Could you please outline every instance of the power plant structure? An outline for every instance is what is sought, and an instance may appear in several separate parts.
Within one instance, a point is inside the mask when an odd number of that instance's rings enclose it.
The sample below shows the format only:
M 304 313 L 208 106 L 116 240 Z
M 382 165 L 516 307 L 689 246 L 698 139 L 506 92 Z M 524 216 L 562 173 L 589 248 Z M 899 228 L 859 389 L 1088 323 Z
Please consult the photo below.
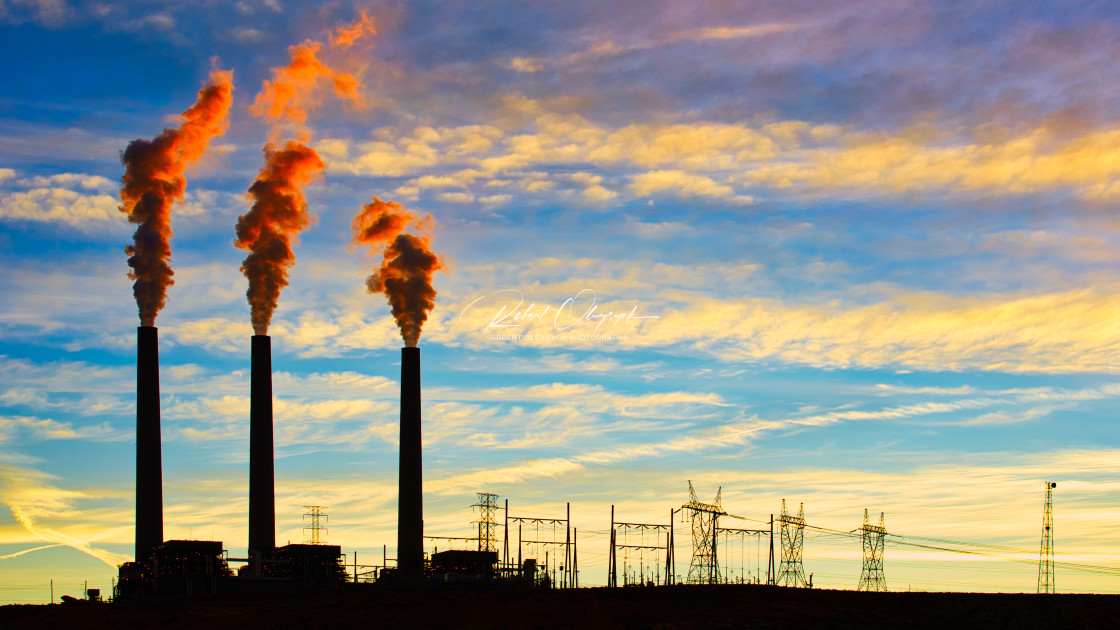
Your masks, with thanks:
M 157 333 L 155 326 L 138 327 L 137 382 L 137 451 L 135 560 L 120 566 L 114 599 L 199 595 L 234 591 L 337 587 L 349 581 L 340 546 L 316 543 L 276 546 L 276 530 L 271 336 L 258 334 L 251 337 L 248 545 L 247 558 L 229 558 L 220 541 L 163 540 L 162 479 Z M 536 559 L 528 559 L 514 568 L 498 566 L 498 554 L 491 549 L 480 553 L 449 552 L 424 554 L 421 418 L 421 380 L 419 347 L 404 347 L 402 351 L 401 374 L 398 548 L 396 568 L 380 572 L 379 578 L 392 583 L 419 584 L 438 574 L 441 581 L 463 581 L 463 574 L 473 581 L 488 581 L 500 575 L 505 579 L 522 575 L 526 566 L 536 578 Z M 229 562 L 245 562 L 234 575 Z
M 272 383 L 271 356 L 271 337 L 264 335 L 255 335 L 251 337 L 250 416 L 250 475 L 248 529 L 248 552 L 252 575 L 259 578 L 266 573 L 263 566 L 265 558 L 275 547 L 275 514 Z
M 381 583 L 409 585 L 441 583 L 470 584 L 503 584 L 520 587 L 579 587 L 577 531 L 571 527 L 570 503 L 564 517 L 511 516 L 505 502 L 502 550 L 498 549 L 497 495 L 479 492 L 478 537 L 425 536 L 423 510 L 422 409 L 420 349 L 412 345 L 401 349 L 397 556 L 392 566 L 383 548 L 381 565 L 358 565 L 355 552 L 352 574 L 348 574 L 340 546 L 317 543 L 276 546 L 276 525 L 271 337 L 257 334 L 251 337 L 248 545 L 246 558 L 230 558 L 220 541 L 164 540 L 158 331 L 153 325 L 137 328 L 137 423 L 135 560 L 121 565 L 113 599 L 200 595 L 240 591 L 338 587 L 372 575 Z M 795 517 L 788 513 L 783 499 L 780 519 L 771 514 L 768 528 L 726 527 L 724 520 L 756 520 L 726 512 L 718 490 L 713 503 L 702 503 L 689 481 L 689 502 L 669 510 L 669 523 L 634 523 L 615 520 L 613 505 L 609 535 L 608 586 L 642 586 L 680 584 L 764 584 L 774 586 L 813 586 L 811 577 L 806 581 L 802 561 L 804 530 L 859 539 L 864 554 L 858 590 L 885 591 L 884 550 L 887 543 L 958 552 L 887 532 L 882 514 L 876 526 L 865 509 L 863 526 L 847 532 L 806 524 L 803 504 Z M 1053 592 L 1052 482 L 1047 482 L 1039 592 Z M 688 574 L 677 573 L 676 526 L 691 531 L 692 554 Z M 721 566 L 719 553 L 732 544 L 745 551 L 752 540 L 757 553 L 739 566 Z M 425 548 L 425 540 L 476 542 L 478 549 Z M 775 523 L 781 527 L 781 570 L 775 569 Z M 768 539 L 769 553 L 760 552 L 763 537 Z M 245 563 L 234 573 L 229 563 Z M 541 535 L 551 528 L 551 538 Z
M 209 594 L 226 591 L 279 589 L 307 587 L 324 588 L 344 583 L 347 577 L 342 561 L 341 547 L 321 544 L 292 544 L 277 548 L 275 541 L 275 505 L 271 339 L 268 335 L 254 335 L 251 340 L 250 465 L 248 558 L 228 558 L 221 541 L 163 540 L 162 480 L 157 335 L 155 326 L 140 326 L 138 331 L 137 388 L 136 560 L 120 566 L 114 597 L 124 599 Z M 229 561 L 244 561 L 248 563 L 234 576 L 228 565 Z
M 420 352 L 418 347 L 403 347 L 401 355 L 400 446 L 399 463 L 398 526 L 398 567 L 401 579 L 414 581 L 421 576 L 423 569 L 423 507 L 421 429 L 421 387 Z
M 154 548 L 163 543 L 162 469 L 158 337 L 158 329 L 153 326 L 139 326 L 137 330 L 136 469 L 136 495 L 135 554 L 137 560 L 148 557 Z

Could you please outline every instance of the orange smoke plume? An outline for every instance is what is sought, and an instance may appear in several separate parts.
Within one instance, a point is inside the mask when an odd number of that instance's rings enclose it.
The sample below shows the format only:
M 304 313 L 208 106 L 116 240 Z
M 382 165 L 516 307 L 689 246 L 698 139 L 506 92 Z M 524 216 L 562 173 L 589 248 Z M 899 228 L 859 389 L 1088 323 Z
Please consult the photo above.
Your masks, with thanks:
M 368 245 L 375 251 L 384 250 L 384 258 L 379 269 L 366 279 L 367 290 L 371 293 L 382 293 L 386 295 L 406 346 L 416 347 L 422 327 L 434 305 L 436 293 L 432 285 L 432 274 L 443 266 L 438 257 L 430 251 L 429 239 L 404 233 L 405 228 L 418 219 L 395 202 L 383 202 L 375 196 L 372 202 L 365 205 L 352 222 L 353 243 Z
M 197 102 L 180 116 L 184 120 L 177 129 L 166 129 L 152 140 L 137 139 L 131 142 L 120 156 L 125 169 L 120 190 L 121 203 L 120 210 L 128 215 L 129 222 L 138 224 L 133 243 L 124 249 L 128 255 L 129 277 L 134 280 L 134 292 L 142 326 L 153 326 L 158 313 L 166 303 L 167 288 L 173 284 L 173 272 L 170 267 L 171 212 L 175 203 L 182 201 L 186 187 L 185 171 L 204 154 L 211 138 L 224 134 L 228 125 L 227 115 L 232 103 L 232 71 L 213 71 L 210 76 L 210 83 L 200 90 Z
M 374 20 L 364 8 L 361 12 L 360 19 L 355 23 L 338 28 L 334 33 L 329 33 L 329 40 L 332 46 L 343 48 L 348 48 L 359 40 L 377 33 Z
M 314 91 L 324 79 L 330 82 L 337 96 L 358 103 L 362 102 L 358 90 L 362 86 L 361 82 L 349 73 L 333 70 L 316 56 L 323 46 L 320 42 L 306 40 L 289 48 L 291 60 L 288 66 L 273 69 L 273 80 L 265 80 L 250 109 L 251 114 L 273 122 L 288 121 L 301 124 L 306 122 L 309 110 L 318 106 L 318 101 L 314 99 Z
M 404 208 L 398 203 L 391 201 L 385 202 L 374 196 L 372 202 L 363 206 L 361 212 L 352 220 L 353 243 L 371 245 L 375 251 L 379 251 L 400 234 L 415 220 L 415 216 Z
M 302 190 L 326 165 L 312 148 L 291 140 L 279 151 L 271 143 L 264 146 L 265 165 L 247 193 L 254 202 L 249 212 L 239 217 L 236 229 L 237 238 L 234 244 L 250 252 L 241 266 L 241 272 L 250 280 L 247 294 L 255 334 L 262 335 L 266 334 L 281 291 L 288 283 L 288 269 L 296 263 L 290 242 L 311 222 Z

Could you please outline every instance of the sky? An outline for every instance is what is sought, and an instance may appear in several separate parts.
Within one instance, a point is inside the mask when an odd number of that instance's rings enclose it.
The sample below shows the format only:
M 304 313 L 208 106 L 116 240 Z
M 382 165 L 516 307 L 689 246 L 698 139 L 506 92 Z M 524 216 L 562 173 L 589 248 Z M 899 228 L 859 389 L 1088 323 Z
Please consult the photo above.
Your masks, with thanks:
M 669 524 L 669 511 L 689 501 L 689 479 L 703 502 L 721 492 L 726 527 L 768 528 L 770 515 L 805 504 L 804 566 L 818 587 L 854 589 L 861 578 L 860 539 L 843 534 L 886 513 L 885 577 L 891 590 L 1036 591 L 1045 481 L 1053 481 L 1057 592 L 1120 592 L 1120 434 L 1114 426 L 1120 387 L 1119 221 L 1120 179 L 1120 10 L 1106 2 L 763 1 L 367 2 L 152 2 L 0 0 L 0 54 L 8 60 L 0 113 L 0 604 L 79 594 L 84 583 L 107 590 L 133 549 L 136 305 L 125 250 L 136 231 L 121 208 L 122 150 L 177 125 L 216 69 L 233 72 L 228 124 L 186 172 L 185 198 L 171 210 L 173 283 L 159 316 L 165 538 L 221 540 L 232 558 L 246 553 L 250 313 L 235 231 L 268 143 L 297 138 L 319 153 L 323 167 L 302 190 L 311 217 L 292 242 L 295 259 L 271 320 L 275 400 L 277 541 L 304 541 L 306 505 L 326 506 L 325 541 L 371 565 L 395 546 L 400 335 L 385 296 L 365 290 L 382 254 L 351 242 L 351 221 L 374 197 L 402 205 L 442 262 L 431 279 L 438 296 L 421 334 L 426 535 L 472 536 L 477 492 L 494 492 L 512 516 L 563 518 L 568 503 L 579 539 L 580 585 L 605 584 L 611 505 L 618 521 Z M 261 115 L 255 99 L 306 41 L 324 64 L 354 80 L 348 92 L 327 78 L 300 88 L 305 119 Z M 724 575 L 754 580 L 767 561 L 753 539 L 727 546 Z M 689 568 L 689 522 L 677 519 L 677 574 Z M 365 28 L 353 43 L 340 37 L 365 11 Z M 626 555 L 633 572 L 665 559 Z

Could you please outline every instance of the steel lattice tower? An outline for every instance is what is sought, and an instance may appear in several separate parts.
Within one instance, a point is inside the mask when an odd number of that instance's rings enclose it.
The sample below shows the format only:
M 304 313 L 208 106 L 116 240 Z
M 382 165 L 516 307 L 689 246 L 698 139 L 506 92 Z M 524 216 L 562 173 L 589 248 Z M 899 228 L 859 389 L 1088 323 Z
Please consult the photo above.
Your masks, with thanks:
M 721 508 L 721 487 L 717 492 L 714 503 L 703 503 L 699 501 L 690 479 L 689 482 L 690 501 L 681 507 L 690 511 L 692 529 L 693 553 L 688 576 L 688 583 L 718 584 L 721 578 L 717 553 L 717 536 L 718 517 L 727 513 Z
M 496 501 L 499 495 L 483 492 L 477 492 L 478 502 L 471 507 L 479 509 L 479 520 L 474 522 L 479 526 L 478 551 L 497 551 L 496 522 L 495 515 L 498 508 Z
M 310 529 L 310 535 L 306 542 L 314 545 L 323 544 L 324 541 L 321 536 L 321 532 L 326 532 L 328 528 L 321 526 L 320 519 L 330 520 L 322 511 L 326 506 L 311 505 L 313 506 L 302 506 L 310 511 L 304 514 L 304 519 L 311 516 L 311 522 L 310 526 L 303 529 L 306 534 Z
M 1052 492 L 1057 483 L 1046 482 L 1046 488 L 1044 506 L 1044 514 L 1040 554 L 1040 559 L 1038 577 L 1038 593 L 1055 593 L 1055 585 L 1053 538 L 1053 499 Z
M 788 514 L 785 499 L 783 499 L 780 519 L 781 560 L 776 581 L 778 586 L 803 587 L 808 587 L 808 582 L 805 576 L 802 561 L 802 555 L 805 523 L 803 503 L 799 505 L 799 514 L 795 517 Z
M 883 564 L 886 534 L 885 523 L 885 515 L 881 513 L 878 526 L 874 526 L 870 524 L 868 511 L 865 509 L 864 523 L 860 529 L 863 552 L 863 565 L 857 591 L 887 591 Z

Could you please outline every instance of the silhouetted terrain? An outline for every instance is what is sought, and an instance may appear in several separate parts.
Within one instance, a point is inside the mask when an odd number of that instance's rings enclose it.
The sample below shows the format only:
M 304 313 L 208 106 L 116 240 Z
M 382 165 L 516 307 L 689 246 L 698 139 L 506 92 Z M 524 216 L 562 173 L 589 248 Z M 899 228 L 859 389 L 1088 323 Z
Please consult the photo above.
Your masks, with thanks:
M 134 628 L 199 628 L 207 630 L 259 628 L 610 628 L 614 627 L 671 629 L 812 627 L 819 628 L 934 628 L 986 627 L 1120 628 L 1120 595 L 1031 595 L 916 593 L 861 593 L 849 591 L 811 590 L 744 585 L 524 591 L 453 587 L 394 589 L 350 585 L 340 591 L 237 594 L 116 604 L 73 603 L 48 606 L 0 606 L 0 627 Z

